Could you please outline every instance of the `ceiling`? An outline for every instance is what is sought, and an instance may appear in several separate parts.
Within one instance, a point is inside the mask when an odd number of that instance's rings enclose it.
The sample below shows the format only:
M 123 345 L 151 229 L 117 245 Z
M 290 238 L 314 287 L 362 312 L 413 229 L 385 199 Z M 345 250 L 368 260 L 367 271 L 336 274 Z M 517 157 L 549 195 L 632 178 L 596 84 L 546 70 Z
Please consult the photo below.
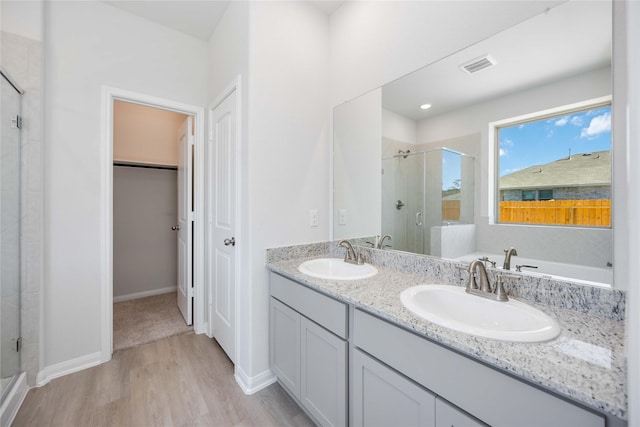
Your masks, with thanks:
M 612 19 L 610 2 L 595 2 L 569 1 L 426 67 L 384 86 L 382 94 L 384 108 L 414 120 L 420 120 L 511 93 L 524 90 L 576 75 L 588 71 L 610 66 L 611 52 Z M 470 75 L 459 69 L 460 65 L 487 54 L 497 61 L 496 65 Z M 432 104 L 432 108 L 420 111 L 419 106 L 425 103 Z
M 125 0 L 103 0 L 105 3 L 175 30 L 188 34 L 204 41 L 208 41 L 231 0 Z M 332 13 L 344 3 L 344 1 L 324 0 L 300 0 L 309 2 L 328 15 Z

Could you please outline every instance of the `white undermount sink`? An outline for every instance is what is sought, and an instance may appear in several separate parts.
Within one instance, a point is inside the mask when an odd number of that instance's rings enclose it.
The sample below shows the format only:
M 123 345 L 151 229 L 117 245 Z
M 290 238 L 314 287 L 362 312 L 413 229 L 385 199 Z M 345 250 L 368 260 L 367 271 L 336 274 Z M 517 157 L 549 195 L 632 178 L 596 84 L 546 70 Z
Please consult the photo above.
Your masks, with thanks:
M 463 287 L 433 284 L 414 286 L 403 291 L 400 296 L 402 304 L 413 313 L 429 321 L 448 328 L 473 335 L 507 341 L 520 342 L 539 342 L 556 338 L 560 333 L 560 327 L 557 322 L 538 309 L 513 299 L 505 302 L 495 301 L 466 293 Z
M 359 265 L 348 263 L 340 258 L 320 258 L 303 262 L 297 269 L 304 274 L 317 278 L 333 280 L 353 280 L 369 278 L 377 274 L 378 270 L 373 266 L 367 263 Z

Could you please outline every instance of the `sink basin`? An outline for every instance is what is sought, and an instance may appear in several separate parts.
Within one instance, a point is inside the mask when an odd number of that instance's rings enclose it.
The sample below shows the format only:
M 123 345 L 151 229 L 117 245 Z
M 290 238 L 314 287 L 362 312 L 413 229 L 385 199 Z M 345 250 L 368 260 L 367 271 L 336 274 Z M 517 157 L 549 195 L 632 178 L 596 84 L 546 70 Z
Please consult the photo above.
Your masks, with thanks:
M 416 285 L 403 291 L 400 297 L 404 306 L 415 314 L 429 321 L 448 328 L 473 335 L 507 341 L 522 342 L 538 342 L 552 339 L 560 335 L 560 328 L 557 322 L 538 309 L 518 301 L 512 300 L 505 302 L 499 302 L 466 293 L 464 288 L 448 285 L 434 285 Z
M 299 271 L 307 275 L 323 279 L 336 280 L 353 280 L 362 279 L 374 276 L 378 271 L 375 267 L 369 264 L 357 265 L 348 263 L 340 258 L 320 258 L 303 262 L 298 268 Z

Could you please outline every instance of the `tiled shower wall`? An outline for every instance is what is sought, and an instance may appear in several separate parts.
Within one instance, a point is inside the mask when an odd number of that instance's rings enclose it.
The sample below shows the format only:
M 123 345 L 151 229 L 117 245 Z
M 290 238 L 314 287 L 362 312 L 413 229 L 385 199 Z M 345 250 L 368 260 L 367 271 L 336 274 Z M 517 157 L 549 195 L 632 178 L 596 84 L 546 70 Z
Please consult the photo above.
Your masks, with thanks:
M 43 256 L 43 172 L 42 168 L 43 66 L 43 53 L 42 42 L 3 31 L 0 35 L 0 63 L 5 71 L 25 90 L 22 99 L 22 108 L 23 126 L 21 136 L 21 253 L 22 260 L 21 271 L 21 326 L 23 341 L 23 349 L 21 355 L 21 369 L 26 372 L 29 386 L 35 385 L 36 376 L 40 369 L 41 319 L 41 311 Z

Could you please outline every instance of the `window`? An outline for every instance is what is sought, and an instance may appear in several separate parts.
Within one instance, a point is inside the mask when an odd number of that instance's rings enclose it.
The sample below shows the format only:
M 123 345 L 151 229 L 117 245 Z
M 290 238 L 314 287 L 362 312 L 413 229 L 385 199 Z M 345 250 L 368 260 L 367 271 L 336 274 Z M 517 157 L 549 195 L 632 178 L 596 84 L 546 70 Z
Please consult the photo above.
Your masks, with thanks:
M 538 193 L 538 200 L 552 200 L 553 198 L 553 190 L 539 190 Z
M 498 149 L 498 222 L 503 223 L 604 227 L 611 227 L 611 104 L 601 104 L 578 110 L 570 110 L 554 115 L 547 115 L 526 121 L 514 121 L 496 128 Z

